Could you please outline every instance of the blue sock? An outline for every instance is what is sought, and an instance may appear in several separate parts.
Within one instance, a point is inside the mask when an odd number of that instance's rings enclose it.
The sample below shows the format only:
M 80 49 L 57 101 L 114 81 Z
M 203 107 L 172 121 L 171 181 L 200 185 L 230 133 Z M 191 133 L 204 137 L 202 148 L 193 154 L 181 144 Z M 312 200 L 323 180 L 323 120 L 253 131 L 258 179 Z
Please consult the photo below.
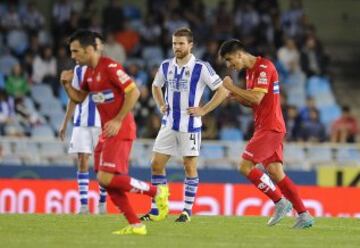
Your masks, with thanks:
M 152 175 L 151 177 L 151 181 L 152 185 L 156 186 L 159 185 L 165 185 L 167 184 L 167 180 L 166 175 Z M 150 214 L 154 215 L 158 215 L 158 210 L 154 199 L 152 199 Z
M 77 172 L 77 178 L 78 188 L 80 196 L 80 201 L 81 205 L 88 205 L 88 200 L 89 182 L 89 172 Z
M 99 199 L 99 203 L 105 203 L 106 201 L 107 194 L 106 189 L 99 185 L 99 197 L 100 195 Z
M 185 187 L 184 194 L 184 203 L 185 201 L 184 207 L 184 211 L 186 211 L 190 216 L 192 213 L 192 208 L 195 201 L 195 197 L 197 192 L 199 182 L 199 178 L 198 177 L 194 177 L 190 178 L 191 177 L 186 177 L 184 181 L 184 189 Z

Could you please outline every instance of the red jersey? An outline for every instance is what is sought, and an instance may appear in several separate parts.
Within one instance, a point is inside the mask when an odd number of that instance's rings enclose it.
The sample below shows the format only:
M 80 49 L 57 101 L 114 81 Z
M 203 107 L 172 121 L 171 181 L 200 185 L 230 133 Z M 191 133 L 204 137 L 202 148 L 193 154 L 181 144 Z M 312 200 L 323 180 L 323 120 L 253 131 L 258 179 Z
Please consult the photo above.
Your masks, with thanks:
M 283 133 L 287 132 L 286 131 L 285 124 L 281 109 L 280 102 L 280 88 L 277 71 L 275 67 L 271 61 L 265 58 L 257 57 L 256 62 L 251 69 L 246 70 L 246 89 L 249 90 L 264 92 L 265 95 L 259 105 L 253 106 L 254 117 L 255 125 L 255 131 L 262 130 L 271 130 Z
M 87 67 L 81 86 L 82 89 L 89 92 L 90 99 L 96 103 L 100 115 L 102 127 L 104 127 L 106 123 L 114 118 L 121 110 L 124 100 L 125 92 L 137 87 L 133 81 L 126 73 L 120 64 L 106 57 L 101 57 L 96 67 L 95 68 Z M 136 138 L 136 125 L 132 114 L 128 113 L 122 121 L 122 125 L 116 137 L 120 139 L 128 140 L 132 140 Z

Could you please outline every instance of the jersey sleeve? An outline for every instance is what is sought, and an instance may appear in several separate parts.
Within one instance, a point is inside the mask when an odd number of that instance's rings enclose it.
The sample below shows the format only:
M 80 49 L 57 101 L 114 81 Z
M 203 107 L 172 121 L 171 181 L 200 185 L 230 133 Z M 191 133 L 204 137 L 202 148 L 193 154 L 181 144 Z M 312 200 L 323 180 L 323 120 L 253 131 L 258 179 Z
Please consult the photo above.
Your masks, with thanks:
M 74 75 L 72 81 L 72 85 L 75 89 L 80 90 L 82 87 L 82 83 L 86 69 L 86 67 L 82 67 L 78 65 L 74 67 Z
M 167 66 L 163 63 L 162 63 L 159 68 L 155 76 L 153 83 L 153 85 L 159 87 L 163 87 L 163 85 L 165 84 L 166 78 L 165 80 L 164 69 L 165 71 L 164 67 Z
M 257 91 L 265 93 L 268 93 L 271 82 L 272 75 L 274 71 L 273 72 L 274 68 L 271 65 L 267 64 L 260 64 L 258 69 L 254 76 L 254 86 L 253 91 Z
M 204 62 L 203 64 L 202 75 L 202 79 L 209 88 L 213 91 L 215 90 L 222 85 L 222 80 L 212 67 L 208 62 Z
M 126 93 L 130 91 L 135 88 L 136 88 L 136 84 L 135 83 L 127 73 L 126 73 L 121 65 L 117 63 L 109 63 L 107 67 L 107 71 L 110 78 L 110 79 L 115 86 L 119 88 L 124 92 Z

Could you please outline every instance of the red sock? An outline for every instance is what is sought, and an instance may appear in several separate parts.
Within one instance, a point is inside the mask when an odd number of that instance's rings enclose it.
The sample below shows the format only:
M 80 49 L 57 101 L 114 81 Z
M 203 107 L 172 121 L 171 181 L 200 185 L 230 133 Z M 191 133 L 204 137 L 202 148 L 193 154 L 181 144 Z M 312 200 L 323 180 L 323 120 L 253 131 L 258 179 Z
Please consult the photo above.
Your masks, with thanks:
M 301 199 L 297 189 L 295 185 L 292 180 L 288 177 L 287 176 L 279 182 L 277 184 L 284 195 L 292 204 L 295 209 L 299 214 L 306 211 L 306 209 Z
M 114 189 L 108 189 L 107 191 L 111 198 L 113 202 L 120 210 L 124 215 L 127 220 L 128 220 L 129 224 L 136 224 L 141 223 L 141 222 L 135 213 L 133 209 L 125 192 Z
M 107 187 L 108 188 L 113 189 L 117 189 L 121 191 L 127 192 L 131 192 L 141 194 L 145 194 L 151 197 L 155 197 L 157 191 L 157 187 L 154 186 L 126 175 L 114 175 L 114 176 L 111 182 Z
M 253 168 L 247 177 L 257 188 L 265 194 L 274 202 L 275 202 L 279 201 L 282 197 L 282 195 L 280 191 L 272 182 L 268 175 L 264 173 L 260 170 L 256 168 Z

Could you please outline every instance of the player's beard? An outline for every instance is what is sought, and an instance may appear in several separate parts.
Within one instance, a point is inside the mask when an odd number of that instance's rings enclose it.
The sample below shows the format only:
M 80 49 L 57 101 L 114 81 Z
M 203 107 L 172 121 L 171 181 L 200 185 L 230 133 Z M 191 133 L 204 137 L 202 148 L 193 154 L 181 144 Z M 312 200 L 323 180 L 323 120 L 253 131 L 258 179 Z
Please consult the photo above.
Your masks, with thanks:
M 182 59 L 186 57 L 189 53 L 188 51 L 183 52 L 179 51 L 175 51 L 175 57 L 178 59 Z

